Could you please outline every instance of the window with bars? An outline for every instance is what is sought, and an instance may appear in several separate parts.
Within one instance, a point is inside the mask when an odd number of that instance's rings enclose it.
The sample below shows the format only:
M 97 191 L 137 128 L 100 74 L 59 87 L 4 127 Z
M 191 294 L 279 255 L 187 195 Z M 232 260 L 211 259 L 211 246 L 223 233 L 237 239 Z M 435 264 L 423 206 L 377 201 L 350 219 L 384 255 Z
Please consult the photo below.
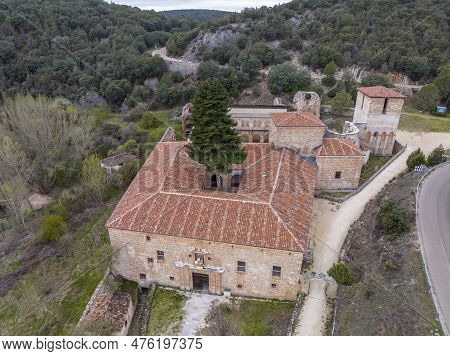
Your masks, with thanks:
M 245 272 L 246 270 L 246 262 L 242 261 L 238 261 L 237 264 L 237 272 Z
M 281 277 L 281 267 L 279 266 L 273 266 L 272 271 L 272 276 L 275 277 Z

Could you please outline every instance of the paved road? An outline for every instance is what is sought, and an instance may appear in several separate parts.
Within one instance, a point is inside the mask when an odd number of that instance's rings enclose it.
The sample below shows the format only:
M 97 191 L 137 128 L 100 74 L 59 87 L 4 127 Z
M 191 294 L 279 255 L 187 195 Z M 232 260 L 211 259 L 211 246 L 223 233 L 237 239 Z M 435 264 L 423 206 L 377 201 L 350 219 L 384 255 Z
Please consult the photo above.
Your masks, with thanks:
M 434 288 L 444 321 L 448 329 L 450 325 L 450 164 L 438 169 L 429 176 L 425 181 L 422 187 L 419 199 L 419 207 L 418 211 L 420 228 L 422 233 L 422 237 L 425 256 L 428 265 L 433 287 Z
M 427 154 L 442 142 L 445 148 L 450 148 L 450 133 L 417 133 L 398 131 L 397 138 L 402 144 L 408 144 L 408 149 L 358 194 L 341 204 L 336 204 L 325 200 L 315 199 L 314 216 L 312 227 L 312 237 L 314 241 L 314 260 L 312 271 L 319 273 L 326 273 L 333 263 L 338 261 L 340 251 L 347 235 L 350 227 L 360 216 L 368 202 L 379 193 L 390 180 L 405 170 L 407 157 L 414 150 L 419 147 Z M 307 297 L 300 313 L 294 333 L 296 335 L 322 335 L 327 314 L 325 291 L 326 282 L 312 280 L 310 288 L 310 293 Z

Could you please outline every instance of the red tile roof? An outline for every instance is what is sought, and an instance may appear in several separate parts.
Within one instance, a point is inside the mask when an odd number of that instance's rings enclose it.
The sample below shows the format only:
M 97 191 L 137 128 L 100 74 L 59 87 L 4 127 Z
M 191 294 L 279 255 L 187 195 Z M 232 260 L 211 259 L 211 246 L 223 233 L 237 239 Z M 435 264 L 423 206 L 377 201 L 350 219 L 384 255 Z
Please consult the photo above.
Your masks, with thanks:
M 328 138 L 324 138 L 322 146 L 318 147 L 315 151 L 316 156 L 362 156 L 363 154 L 361 150 L 349 139 Z
M 107 223 L 108 228 L 150 233 L 265 248 L 304 252 L 307 245 L 311 219 L 317 170 L 317 166 L 300 157 L 288 149 L 274 150 L 267 144 L 244 144 L 248 154 L 246 161 L 236 168 L 244 169 L 241 185 L 237 193 L 233 193 L 203 190 L 202 187 L 206 171 L 204 167 L 190 158 L 187 153 L 184 141 L 158 144 L 121 200 Z
M 358 88 L 359 91 L 366 95 L 370 97 L 377 98 L 406 98 L 405 96 L 392 89 L 384 87 L 385 86 L 375 86 L 371 87 L 364 87 Z
M 276 127 L 327 127 L 315 114 L 308 112 L 287 112 L 285 113 L 271 113 L 270 115 L 273 122 Z

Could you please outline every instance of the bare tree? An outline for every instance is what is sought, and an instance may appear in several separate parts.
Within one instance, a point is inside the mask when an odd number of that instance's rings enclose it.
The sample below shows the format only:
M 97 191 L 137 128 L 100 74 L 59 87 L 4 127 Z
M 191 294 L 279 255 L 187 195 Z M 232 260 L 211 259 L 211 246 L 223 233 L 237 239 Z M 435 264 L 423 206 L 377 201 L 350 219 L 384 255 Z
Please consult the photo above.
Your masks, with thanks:
M 58 173 L 64 170 L 74 170 L 78 163 L 82 161 L 83 157 L 91 143 L 91 122 L 73 107 L 66 107 L 59 105 L 48 99 L 41 97 L 34 98 L 30 96 L 19 95 L 14 98 L 5 99 L 0 121 L 0 132 L 4 132 L 32 162 L 32 179 L 43 188 L 52 188 Z
M 24 214 L 24 207 L 23 205 L 27 198 L 29 192 L 26 186 L 22 180 L 18 177 L 8 180 L 3 181 L 0 185 L 0 202 L 6 206 L 12 215 L 16 218 L 17 222 L 23 226 L 26 229 Z
M 101 168 L 100 159 L 95 155 L 90 155 L 83 161 L 82 174 L 82 180 L 86 188 L 90 190 L 98 203 L 103 202 L 103 196 L 108 184 L 108 178 L 105 170 Z

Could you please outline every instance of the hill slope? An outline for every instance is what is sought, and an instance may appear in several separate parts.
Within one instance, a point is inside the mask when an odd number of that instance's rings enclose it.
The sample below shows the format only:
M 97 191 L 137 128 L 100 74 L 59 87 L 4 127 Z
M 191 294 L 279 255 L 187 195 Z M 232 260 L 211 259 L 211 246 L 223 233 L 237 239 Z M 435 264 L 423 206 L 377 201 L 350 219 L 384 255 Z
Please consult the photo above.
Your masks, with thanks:
M 333 60 L 341 68 L 354 64 L 371 69 L 400 72 L 406 74 L 413 80 L 423 79 L 436 76 L 439 66 L 444 64 L 449 56 L 448 24 L 450 8 L 450 3 L 437 0 L 348 0 L 295 0 L 272 8 L 263 7 L 259 9 L 246 9 L 242 13 L 202 25 L 205 30 L 214 30 L 219 25 L 228 25 L 248 37 L 252 43 L 263 42 L 299 53 L 303 63 L 316 69 L 322 69 Z M 242 44 L 237 43 L 238 50 L 242 52 Z
M 216 10 L 191 9 L 184 10 L 174 10 L 162 11 L 158 13 L 169 15 L 183 17 L 188 18 L 194 20 L 207 20 L 219 17 L 227 16 L 232 14 L 231 12 Z

